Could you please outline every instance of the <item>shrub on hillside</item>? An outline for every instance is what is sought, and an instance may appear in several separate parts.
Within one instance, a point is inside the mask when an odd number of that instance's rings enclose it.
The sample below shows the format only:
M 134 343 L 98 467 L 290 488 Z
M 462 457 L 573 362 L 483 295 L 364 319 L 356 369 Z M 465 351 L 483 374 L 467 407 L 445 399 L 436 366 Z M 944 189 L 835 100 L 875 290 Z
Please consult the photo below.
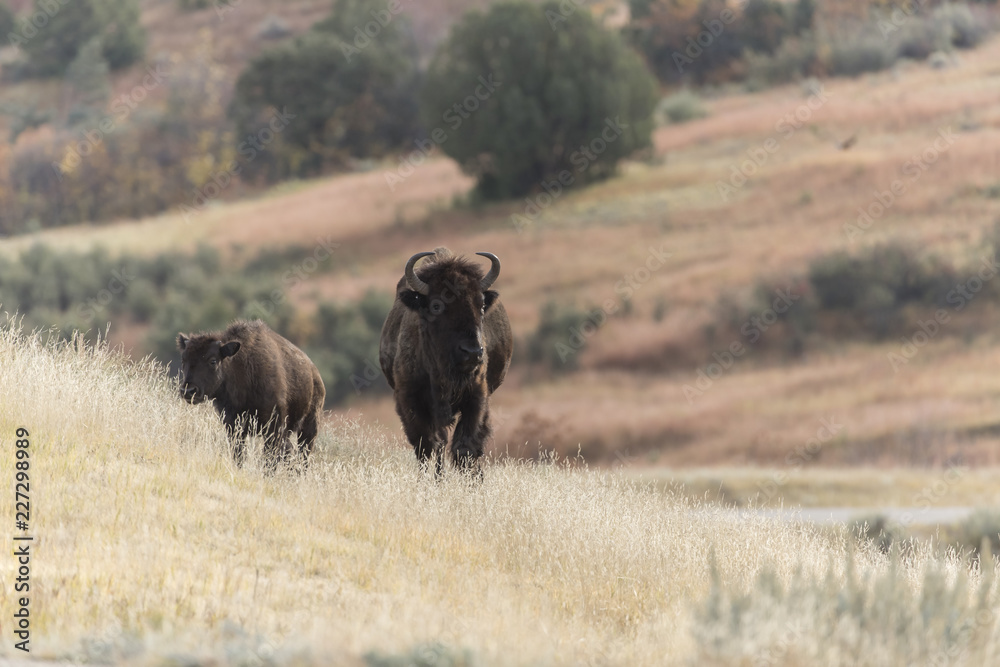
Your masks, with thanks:
M 709 115 L 697 94 L 686 89 L 662 99 L 657 106 L 657 115 L 662 122 L 677 124 L 704 117 Z
M 934 9 L 930 20 L 949 36 L 951 45 L 963 49 L 975 48 L 987 35 L 988 29 L 986 24 L 981 17 L 975 16 L 969 6 L 965 4 L 958 4 L 946 3 Z
M 321 372 L 327 390 L 327 403 L 340 404 L 359 395 L 372 395 L 388 392 L 389 388 L 382 375 L 379 363 L 379 343 L 382 325 L 392 305 L 392 299 L 389 295 L 370 291 L 357 304 L 322 304 L 313 318 L 316 333 L 307 341 L 306 348 Z
M 267 50 L 248 65 L 238 79 L 229 112 L 237 127 L 237 142 L 265 127 L 277 110 L 294 116 L 266 149 L 247 165 L 247 174 L 270 181 L 317 174 L 332 166 L 341 165 L 349 158 L 379 157 L 400 148 L 416 135 L 416 100 L 417 72 L 415 43 L 404 16 L 385 14 L 392 18 L 383 26 L 372 17 L 364 0 L 339 0 L 330 16 L 304 35 Z
M 756 54 L 758 58 L 776 53 L 788 39 L 811 31 L 815 20 L 816 5 L 814 0 L 798 0 L 793 4 L 770 0 L 750 0 L 735 7 L 720 0 L 691 0 L 680 2 L 669 0 L 652 0 L 646 13 L 635 15 L 627 31 L 635 47 L 644 54 L 657 76 L 666 83 L 689 80 L 700 83 L 743 79 L 746 68 L 744 58 Z
M 16 29 L 16 16 L 13 10 L 4 2 L 0 2 L 0 35 L 8 36 Z
M 40 28 L 32 24 L 32 30 L 37 29 L 37 34 L 28 39 L 24 30 L 13 32 L 20 37 L 12 41 L 24 51 L 27 61 L 27 71 L 38 76 L 51 76 L 63 74 L 85 45 L 95 38 L 100 40 L 104 58 L 112 70 L 129 66 L 143 57 L 145 50 L 145 34 L 140 22 L 140 10 L 137 0 L 76 0 L 66 3 L 51 3 L 44 0 L 35 0 L 31 13 L 48 17 L 47 22 Z
M 585 347 L 589 334 L 603 324 L 603 317 L 596 317 L 594 312 L 586 312 L 572 305 L 549 301 L 540 309 L 540 320 L 536 329 L 525 342 L 523 359 L 529 363 L 541 366 L 555 373 L 568 372 L 578 368 L 579 355 Z
M 747 54 L 747 83 L 753 87 L 760 87 L 764 85 L 773 85 L 792 81 L 821 73 L 823 69 L 820 61 L 818 44 L 815 35 L 811 33 L 805 33 L 798 37 L 785 40 L 773 55 L 757 54 Z
M 897 57 L 896 49 L 872 26 L 866 25 L 854 30 L 846 30 L 831 39 L 830 46 L 831 51 L 830 55 L 829 72 L 834 75 L 847 76 L 856 76 L 864 73 L 884 70 L 892 65 Z
M 560 189 L 580 185 L 611 175 L 620 159 L 649 144 L 657 86 L 637 57 L 613 34 L 601 28 L 585 10 L 563 15 L 557 3 L 504 2 L 492 6 L 488 13 L 473 12 L 457 24 L 430 64 L 421 98 L 422 116 L 442 149 L 478 179 L 477 192 L 482 198 L 493 199 L 519 196 L 542 188 L 542 183 L 555 183 Z

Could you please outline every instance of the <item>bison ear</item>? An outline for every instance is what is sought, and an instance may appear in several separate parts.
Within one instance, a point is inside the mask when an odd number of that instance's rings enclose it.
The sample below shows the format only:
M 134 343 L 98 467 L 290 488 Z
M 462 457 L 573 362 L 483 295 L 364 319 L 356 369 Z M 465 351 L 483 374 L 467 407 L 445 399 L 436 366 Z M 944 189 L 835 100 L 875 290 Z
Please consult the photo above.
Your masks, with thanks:
M 426 305 L 426 297 L 418 292 L 411 290 L 405 290 L 399 293 L 399 300 L 408 308 L 415 311 L 419 310 Z
M 484 311 L 489 310 L 499 297 L 498 291 L 491 290 L 487 290 L 484 294 Z
M 183 352 L 185 350 L 188 343 L 190 339 L 184 334 L 180 333 L 177 339 L 177 345 L 179 350 Z
M 235 355 L 241 348 L 241 343 L 237 341 L 231 341 L 221 346 L 220 351 L 220 360 Z

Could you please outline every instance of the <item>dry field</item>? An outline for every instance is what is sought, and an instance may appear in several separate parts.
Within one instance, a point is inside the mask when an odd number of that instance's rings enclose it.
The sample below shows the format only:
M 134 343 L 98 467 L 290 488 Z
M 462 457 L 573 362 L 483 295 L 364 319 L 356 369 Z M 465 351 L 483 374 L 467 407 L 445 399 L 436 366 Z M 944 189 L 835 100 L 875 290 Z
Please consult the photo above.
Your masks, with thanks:
M 613 474 L 564 464 L 492 462 L 481 485 L 449 472 L 441 482 L 420 474 L 409 450 L 394 436 L 336 418 L 325 426 L 311 470 L 265 476 L 255 462 L 236 470 L 228 457 L 222 427 L 210 408 L 180 403 L 162 369 L 73 344 L 55 347 L 6 328 L 0 335 L 0 479 L 14 480 L 14 429 L 30 430 L 31 658 L 139 665 L 782 665 L 984 665 L 1000 660 L 996 569 L 924 546 L 904 556 L 881 554 L 843 534 L 737 515 L 717 505 L 696 503 Z M 0 661 L 18 658 L 10 626 L 16 607 L 14 559 L 0 557 Z M 0 495 L 3 540 L 13 538 L 13 493 Z

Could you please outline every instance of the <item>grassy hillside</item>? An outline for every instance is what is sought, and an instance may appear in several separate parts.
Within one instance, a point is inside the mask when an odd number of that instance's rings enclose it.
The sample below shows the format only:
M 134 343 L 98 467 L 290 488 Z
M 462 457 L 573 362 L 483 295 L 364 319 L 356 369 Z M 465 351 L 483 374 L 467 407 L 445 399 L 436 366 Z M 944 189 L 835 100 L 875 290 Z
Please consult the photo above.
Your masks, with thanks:
M 746 665 L 766 659 L 788 667 L 811 664 L 902 665 L 944 654 L 956 665 L 988 664 L 998 658 L 995 563 L 990 559 L 985 571 L 926 546 L 891 558 L 845 535 L 744 516 L 634 484 L 618 476 L 569 465 L 493 462 L 479 485 L 450 474 L 438 482 L 422 474 L 399 439 L 338 419 L 322 430 L 315 465 L 305 474 L 263 475 L 256 462 L 235 470 L 227 454 L 222 428 L 209 407 L 181 404 L 161 368 L 75 344 L 47 345 L 7 327 L 0 334 L 0 426 L 8 443 L 19 426 L 30 429 L 31 520 L 31 656 L 90 662 L 127 661 L 131 664 L 352 664 L 378 665 L 663 664 Z M 15 612 L 14 559 L 0 560 L 0 615 L 9 620 Z M 6 447 L 0 459 L 0 478 L 14 479 L 14 447 Z M 0 516 L 14 520 L 12 495 L 0 496 Z M 18 658 L 5 629 L 0 656 Z

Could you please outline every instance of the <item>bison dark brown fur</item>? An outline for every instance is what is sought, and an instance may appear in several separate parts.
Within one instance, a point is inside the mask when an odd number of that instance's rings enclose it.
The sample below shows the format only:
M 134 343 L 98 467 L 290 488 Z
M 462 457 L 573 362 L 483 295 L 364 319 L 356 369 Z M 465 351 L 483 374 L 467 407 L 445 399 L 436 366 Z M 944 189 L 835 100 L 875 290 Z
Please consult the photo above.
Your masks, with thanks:
M 497 292 L 488 288 L 499 274 L 499 259 L 488 253 L 478 253 L 490 258 L 494 268 L 485 277 L 479 266 L 442 248 L 430 253 L 419 253 L 411 258 L 396 288 L 396 299 L 382 329 L 380 345 L 380 365 L 389 385 L 393 388 L 397 413 L 419 461 L 425 465 L 433 453 L 440 474 L 449 428 L 459 415 L 451 446 L 453 462 L 461 468 L 478 468 L 485 444 L 491 435 L 489 397 L 502 383 L 510 363 L 513 341 L 508 317 Z M 415 272 L 413 266 L 424 255 L 432 258 Z
M 238 465 L 242 465 L 245 454 L 245 441 L 252 417 L 263 429 L 266 465 L 272 469 L 279 460 L 287 460 L 291 451 L 290 435 L 294 432 L 306 464 L 313 445 L 325 397 L 325 387 L 318 370 L 305 353 L 259 320 L 233 322 L 224 332 L 209 332 L 188 336 L 180 333 L 177 340 L 181 354 L 181 397 L 193 403 L 212 400 L 234 442 L 234 456 Z

